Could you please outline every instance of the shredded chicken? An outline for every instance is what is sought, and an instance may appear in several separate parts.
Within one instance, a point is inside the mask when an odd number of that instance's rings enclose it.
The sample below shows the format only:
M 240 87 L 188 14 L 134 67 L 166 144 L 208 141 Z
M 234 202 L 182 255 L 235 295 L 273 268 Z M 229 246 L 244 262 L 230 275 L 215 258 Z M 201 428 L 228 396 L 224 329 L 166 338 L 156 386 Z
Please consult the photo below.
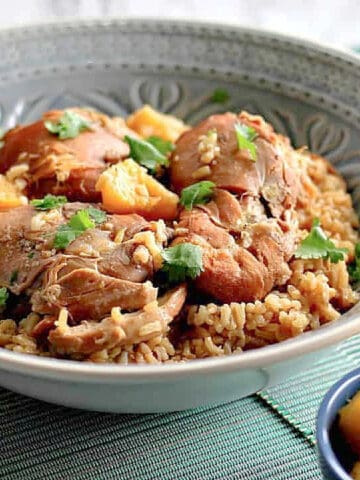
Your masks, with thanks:
M 71 327 L 65 322 L 58 321 L 55 329 L 50 332 L 49 341 L 56 352 L 63 354 L 89 354 L 107 348 L 146 341 L 154 337 L 167 332 L 169 324 L 181 310 L 186 298 L 186 285 L 181 285 L 173 290 L 168 292 L 162 297 L 148 304 L 140 311 L 122 314 L 119 308 L 113 309 L 111 316 L 104 319 L 100 323 L 85 321 L 79 325 Z
M 147 222 L 137 215 L 109 215 L 104 224 L 84 232 L 64 249 L 57 251 L 53 246 L 54 236 L 59 226 L 67 222 L 70 217 L 79 210 L 87 207 L 87 204 L 73 203 L 54 210 L 42 212 L 37 211 L 31 206 L 20 207 L 0 214 L 0 247 L 3 254 L 0 266 L 0 282 L 15 294 L 28 293 L 33 312 L 55 317 L 61 308 L 67 308 L 72 322 L 77 322 L 85 318 L 99 320 L 111 312 L 115 305 L 131 312 L 143 307 L 157 298 L 157 290 L 150 281 L 154 273 L 156 260 L 138 236 L 140 232 L 148 233 L 159 251 L 167 244 L 168 235 L 157 235 L 157 222 Z M 114 242 L 120 229 L 122 233 L 122 242 Z M 139 261 L 139 247 L 143 248 L 142 261 Z M 163 230 L 162 223 L 158 229 Z
M 74 138 L 61 140 L 45 128 L 44 121 L 56 122 L 63 115 L 64 111 L 51 111 L 44 114 L 42 119 L 29 125 L 17 127 L 7 132 L 3 139 L 4 145 L 0 151 L 0 172 L 13 176 L 15 167 L 21 167 L 21 174 L 22 190 L 30 197 L 40 197 L 47 193 L 59 194 L 65 194 L 69 200 L 92 201 L 101 201 L 100 193 L 95 191 L 95 185 L 100 175 L 108 164 L 115 163 L 129 155 L 129 147 L 123 140 L 125 135 L 135 135 L 120 118 L 111 119 L 105 115 L 89 110 L 79 109 L 69 109 L 76 112 L 91 123 L 91 130 L 85 130 Z M 16 169 L 17 177 L 20 172 Z
M 290 276 L 288 261 L 294 252 L 298 225 L 295 208 L 298 191 L 295 162 L 292 158 L 294 152 L 285 138 L 274 133 L 271 126 L 265 123 L 262 118 L 243 113 L 237 116 L 231 113 L 211 116 L 181 136 L 176 145 L 171 166 L 171 181 L 177 191 L 199 180 L 197 173 L 203 167 L 202 150 L 198 148 L 199 138 L 202 143 L 207 132 L 216 131 L 218 149 L 215 161 L 207 167 L 212 170 L 205 177 L 218 186 L 213 201 L 205 205 L 200 205 L 190 211 L 184 210 L 177 225 L 174 243 L 189 242 L 199 245 L 203 251 L 204 272 L 196 279 L 196 287 L 223 302 L 250 301 L 263 298 L 275 285 L 283 285 Z M 246 150 L 239 149 L 235 129 L 236 121 L 254 129 L 258 135 L 254 142 L 256 149 L 256 161 L 250 158 Z

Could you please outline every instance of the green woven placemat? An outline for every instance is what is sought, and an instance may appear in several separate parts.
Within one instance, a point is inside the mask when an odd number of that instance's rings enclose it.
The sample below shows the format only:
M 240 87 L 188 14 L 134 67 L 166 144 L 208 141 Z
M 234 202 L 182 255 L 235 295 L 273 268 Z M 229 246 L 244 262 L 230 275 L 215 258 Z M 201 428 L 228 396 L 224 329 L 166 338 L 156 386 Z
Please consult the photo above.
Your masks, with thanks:
M 315 421 L 318 408 L 325 393 L 330 387 L 333 384 L 348 372 L 355 368 L 360 366 L 360 336 L 356 336 L 341 344 L 326 358 L 318 363 L 311 369 L 293 377 L 288 381 L 259 393 L 258 395 L 311 442 L 309 443 L 315 443 Z
M 252 397 L 216 407 L 169 414 L 149 415 L 116 415 L 91 413 L 59 407 L 33 400 L 0 388 L 0 478 L 12 480 L 25 479 L 88 479 L 92 480 L 113 479 L 245 479 L 249 480 L 274 479 L 321 479 L 313 443 L 314 423 L 318 406 L 327 388 L 347 371 L 355 367 L 360 358 L 360 336 L 343 344 L 326 359 L 322 361 L 309 371 L 296 376 L 289 381 Z
M 171 414 L 134 416 L 89 413 L 53 406 L 11 393 L 0 389 L 0 478 L 8 480 L 69 479 L 112 479 L 251 479 L 255 480 L 320 479 L 315 452 L 311 446 L 260 400 L 254 397 L 209 409 L 205 408 Z

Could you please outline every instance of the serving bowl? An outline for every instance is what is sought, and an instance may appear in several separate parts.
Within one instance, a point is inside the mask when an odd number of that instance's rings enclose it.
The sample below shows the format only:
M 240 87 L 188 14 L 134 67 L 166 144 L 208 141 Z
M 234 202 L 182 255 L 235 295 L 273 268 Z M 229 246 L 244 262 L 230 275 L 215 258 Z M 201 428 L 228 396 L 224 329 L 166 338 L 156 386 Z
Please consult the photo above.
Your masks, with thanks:
M 308 145 L 311 150 L 327 157 L 346 178 L 356 206 L 360 206 L 360 169 L 357 161 L 360 151 L 360 62 L 357 57 L 313 44 L 269 33 L 222 26 L 180 22 L 139 20 L 113 21 L 37 26 L 0 32 L 2 55 L 0 62 L 0 104 L 1 124 L 6 129 L 18 123 L 34 121 L 46 110 L 77 105 L 91 106 L 111 115 L 125 115 L 146 103 L 193 123 L 212 113 L 244 109 L 262 115 L 273 124 L 276 130 L 288 135 L 295 146 Z M 312 364 L 340 342 L 360 332 L 360 306 L 356 305 L 337 322 L 283 343 L 232 356 L 199 360 L 185 363 L 158 365 L 100 365 L 31 356 L 0 349 L 0 384 L 12 390 L 54 403 L 88 409 L 117 412 L 163 412 L 234 400 L 281 381 Z M 224 104 L 215 104 L 210 101 L 213 90 L 221 87 L 228 91 L 231 98 Z
M 317 447 L 320 464 L 325 480 L 352 480 L 346 470 L 350 470 L 354 459 L 350 452 L 350 448 L 346 446 L 345 441 L 336 427 L 335 422 L 339 411 L 360 389 L 360 367 L 348 374 L 337 382 L 326 394 L 322 402 L 318 413 L 316 433 L 317 437 Z

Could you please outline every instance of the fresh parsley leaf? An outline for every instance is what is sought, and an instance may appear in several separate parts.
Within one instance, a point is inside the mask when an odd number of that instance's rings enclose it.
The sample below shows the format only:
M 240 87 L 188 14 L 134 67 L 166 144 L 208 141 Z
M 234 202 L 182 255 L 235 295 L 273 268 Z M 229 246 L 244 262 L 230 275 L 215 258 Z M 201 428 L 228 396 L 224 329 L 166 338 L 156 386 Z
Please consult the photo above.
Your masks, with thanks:
M 45 121 L 44 124 L 46 128 L 49 132 L 59 136 L 58 137 L 62 140 L 76 137 L 83 131 L 92 129 L 91 123 L 80 115 L 74 112 L 69 110 L 65 110 L 61 118 L 56 122 L 49 121 Z
M 91 219 L 87 208 L 79 211 L 71 217 L 68 223 L 63 225 L 59 226 L 55 235 L 54 242 L 54 248 L 59 249 L 65 249 L 68 245 L 85 231 L 95 227 L 95 222 Z
M 355 255 L 354 259 L 352 263 L 348 265 L 348 270 L 350 277 L 350 278 L 353 283 L 357 283 L 360 282 L 360 243 L 355 244 Z
M 162 257 L 164 262 L 161 271 L 167 274 L 170 283 L 176 283 L 184 281 L 187 278 L 194 279 L 203 271 L 202 254 L 202 249 L 198 246 L 188 243 L 182 243 L 173 247 L 169 247 L 162 252 Z
M 124 139 L 129 144 L 130 150 L 130 157 L 141 165 L 147 168 L 151 173 L 155 173 L 158 169 L 159 166 L 168 166 L 169 164 L 168 158 L 162 153 L 153 145 L 146 141 L 127 136 L 125 136 Z
M 345 248 L 337 248 L 333 242 L 329 239 L 321 228 L 319 219 L 314 219 L 311 230 L 307 237 L 301 242 L 295 253 L 295 258 L 309 259 L 328 258 L 333 263 L 338 263 L 338 261 L 343 260 L 345 255 L 349 251 Z
M 163 139 L 157 136 L 151 136 L 146 139 L 146 141 L 155 147 L 161 154 L 166 155 L 170 153 L 175 149 L 175 145 L 171 142 Z
M 230 95 L 226 89 L 222 88 L 219 88 L 215 89 L 210 97 L 210 101 L 213 103 L 220 103 L 220 104 L 224 103 L 230 99 Z
M 234 126 L 236 133 L 237 138 L 238 146 L 240 150 L 246 150 L 249 152 L 251 160 L 255 162 L 257 158 L 257 150 L 256 146 L 253 142 L 257 137 L 258 135 L 254 128 L 248 126 L 244 124 L 237 122 Z
M 11 273 L 10 278 L 10 284 L 12 285 L 17 281 L 18 277 L 18 270 L 15 270 Z
M 67 202 L 67 198 L 64 196 L 56 196 L 49 194 L 47 194 L 44 198 L 40 199 L 35 199 L 30 202 L 37 210 L 50 210 L 58 207 L 63 205 Z
M 28 254 L 28 258 L 31 259 L 35 256 L 35 252 L 33 251 Z
M 75 231 L 83 232 L 84 231 L 88 229 L 93 228 L 95 227 L 95 223 L 91 220 L 89 212 L 87 209 L 82 209 L 84 210 L 80 210 L 70 218 L 68 225 Z
M 187 187 L 182 190 L 180 200 L 180 204 L 184 206 L 188 210 L 192 209 L 194 205 L 201 204 L 205 204 L 209 202 L 213 195 L 216 184 L 210 181 L 201 181 Z
M 6 288 L 5 287 L 1 287 L 3 288 L 0 288 L 0 306 L 5 306 L 6 304 L 6 302 L 9 296 L 9 294 Z
M 81 235 L 82 231 L 78 231 L 71 228 L 68 224 L 64 224 L 59 226 L 55 235 L 54 242 L 54 248 L 58 250 L 64 249 L 73 241 L 77 238 L 77 236 Z
M 86 210 L 88 213 L 90 217 L 97 225 L 101 224 L 105 222 L 107 218 L 107 216 L 105 212 L 99 209 L 92 207 L 88 207 Z

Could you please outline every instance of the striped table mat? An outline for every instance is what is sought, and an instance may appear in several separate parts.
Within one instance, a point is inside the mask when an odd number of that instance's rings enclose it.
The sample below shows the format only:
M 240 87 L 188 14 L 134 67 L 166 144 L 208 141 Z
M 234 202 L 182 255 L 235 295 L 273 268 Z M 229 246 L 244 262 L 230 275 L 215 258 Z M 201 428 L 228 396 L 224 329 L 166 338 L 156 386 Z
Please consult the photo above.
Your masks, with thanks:
M 155 415 L 117 415 L 92 413 L 50 405 L 0 389 L 0 478 L 5 480 L 72 479 L 108 480 L 123 479 L 243 479 L 251 480 L 320 479 L 314 444 L 314 423 L 318 406 L 325 392 L 331 384 L 358 364 L 360 359 L 360 337 L 356 337 L 339 346 L 327 359 L 317 364 L 314 368 L 295 377 L 283 384 L 261 392 L 256 396 L 211 408 L 201 408 L 190 411 Z
M 262 400 L 252 397 L 210 409 L 204 408 L 183 412 L 158 415 L 117 415 L 89 413 L 50 405 L 0 390 L 0 479 L 5 480 L 47 480 L 88 479 L 92 480 L 163 479 L 247 479 L 286 480 L 292 478 L 299 480 L 320 479 L 314 448 L 299 434 L 291 429 L 273 410 L 264 405 Z
M 259 396 L 280 415 L 302 434 L 307 438 L 310 443 L 315 444 L 315 423 L 317 411 L 321 401 L 326 391 L 338 380 L 348 372 L 360 366 L 360 335 L 352 338 L 341 344 L 327 357 L 316 364 L 313 368 L 293 377 L 288 381 L 264 391 L 258 393 Z

